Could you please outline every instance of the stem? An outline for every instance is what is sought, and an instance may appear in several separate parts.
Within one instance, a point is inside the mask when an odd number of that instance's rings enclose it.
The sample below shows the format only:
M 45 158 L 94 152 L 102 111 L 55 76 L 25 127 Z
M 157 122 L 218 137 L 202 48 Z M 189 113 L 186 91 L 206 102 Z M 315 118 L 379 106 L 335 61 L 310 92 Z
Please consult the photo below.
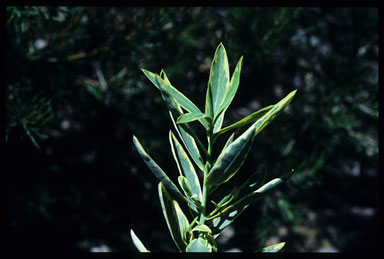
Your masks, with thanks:
M 212 140 L 213 130 L 213 126 L 211 126 L 209 131 L 208 132 L 208 144 L 207 157 L 204 174 L 203 188 L 202 199 L 202 206 L 199 223 L 202 224 L 204 224 L 206 217 L 206 209 L 208 192 L 207 188 L 205 184 L 205 179 L 209 172 L 211 168 L 212 164 L 212 153 L 213 145 Z

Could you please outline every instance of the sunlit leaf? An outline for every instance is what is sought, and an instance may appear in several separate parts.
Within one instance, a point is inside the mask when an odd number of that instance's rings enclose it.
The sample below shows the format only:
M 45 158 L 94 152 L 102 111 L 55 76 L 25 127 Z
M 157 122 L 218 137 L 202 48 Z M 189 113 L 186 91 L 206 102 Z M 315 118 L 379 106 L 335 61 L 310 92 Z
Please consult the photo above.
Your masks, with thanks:
M 188 197 L 192 197 L 192 194 L 191 187 L 188 181 L 184 176 L 180 175 L 178 178 L 178 181 L 180 186 L 184 192 Z
M 140 252 L 150 252 L 143 244 L 141 241 L 136 235 L 132 229 L 131 228 L 130 233 L 131 237 L 133 242 L 135 246 L 139 251 Z
M 230 76 L 229 72 L 229 68 L 227 55 L 224 47 L 222 43 L 220 43 L 216 50 L 211 66 L 207 92 L 206 103 L 206 114 L 209 114 L 212 119 L 218 114 L 219 106 L 223 99 L 227 90 Z
M 268 253 L 273 253 L 278 252 L 284 247 L 285 243 L 286 242 L 282 242 L 280 243 L 266 247 L 261 249 L 262 250 L 257 251 L 257 252 Z
M 201 237 L 196 238 L 198 239 L 191 240 L 193 241 L 189 243 L 186 249 L 186 252 L 212 252 L 212 247 L 208 242 L 208 241 Z
M 187 113 L 179 116 L 176 123 L 179 124 L 191 122 L 203 118 L 209 117 L 209 116 L 205 114 L 200 112 L 201 113 Z
M 276 116 L 278 116 L 281 111 L 291 102 L 295 95 L 297 91 L 298 90 L 293 90 L 295 91 L 290 92 L 287 96 L 273 106 L 273 108 L 269 111 L 255 123 L 258 125 L 256 126 L 255 135 L 256 135 L 266 127 L 269 123 L 273 121 Z
M 188 125 L 187 124 L 183 124 L 177 125 L 171 112 L 169 112 L 172 121 L 174 126 L 185 146 L 191 156 L 193 160 L 200 169 L 202 171 L 204 171 L 204 167 L 200 153 L 199 149 L 196 144 L 195 139 L 199 142 L 198 138 L 194 138 L 193 133 L 194 132 L 190 130 Z
M 233 124 L 222 129 L 214 134 L 216 136 L 220 135 L 230 130 L 231 130 L 248 125 L 255 122 L 268 112 L 269 110 L 273 108 L 273 104 L 269 106 L 265 107 L 251 114 L 237 122 Z
M 215 123 L 215 127 L 213 132 L 215 133 L 220 130 L 222 123 L 223 117 L 226 111 L 233 99 L 237 91 L 240 81 L 240 75 L 242 64 L 243 57 L 241 57 L 234 71 L 228 86 L 225 93 L 224 97 L 221 102 L 217 111 L 217 115 L 215 115 L 215 120 L 217 117 L 217 123 Z
M 215 238 L 219 235 L 221 231 L 233 222 L 249 205 L 246 205 L 242 207 L 238 206 L 236 209 L 228 210 L 224 213 L 222 213 L 218 216 L 212 220 L 212 225 L 210 226 L 214 235 L 214 239 Z
M 219 185 L 229 180 L 239 169 L 244 162 L 251 148 L 254 137 L 254 127 L 251 127 L 229 145 L 221 152 L 214 165 L 207 176 L 205 180 L 206 185 L 211 188 L 212 186 Z
M 217 235 L 221 231 L 235 220 L 249 205 L 261 199 L 262 198 L 279 184 L 289 179 L 293 172 L 292 170 L 279 178 L 273 179 L 256 190 L 243 197 L 241 197 L 236 201 L 230 205 L 221 212 L 213 219 L 211 227 L 213 234 Z
M 174 87 L 171 84 L 164 71 L 162 70 L 160 74 L 160 76 L 165 80 L 162 82 L 166 83 L 163 85 L 159 85 L 159 87 L 164 87 L 169 94 L 173 98 L 175 102 L 186 110 L 190 113 L 197 114 L 202 114 L 202 113 L 199 108 L 184 95 Z M 210 116 L 205 116 L 198 118 L 198 119 L 203 126 L 208 130 L 209 128 L 208 122 L 205 118 Z
M 179 191 L 177 187 L 170 179 L 166 174 L 157 164 L 146 152 L 139 141 L 138 140 L 134 135 L 133 137 L 133 142 L 144 161 L 157 178 L 170 190 L 176 194 L 179 197 L 184 200 L 186 200 L 186 199 L 183 194 Z
M 206 232 L 207 233 L 212 233 L 211 229 L 206 225 L 205 224 L 201 224 L 196 226 L 192 229 L 192 233 L 194 231 Z
M 180 230 L 179 217 L 177 213 L 174 205 L 173 200 L 162 183 L 160 182 L 158 186 L 158 191 L 163 213 L 168 227 L 172 237 L 176 245 L 180 251 L 184 251 L 186 246 L 183 241 L 182 236 L 183 238 L 183 234 Z
M 173 200 L 174 207 L 177 215 L 178 216 L 179 230 L 180 231 L 183 242 L 186 244 L 188 243 L 188 238 L 190 238 L 186 235 L 190 235 L 189 234 L 187 230 L 189 226 L 190 225 L 188 220 L 184 213 L 181 209 L 177 201 Z
M 172 132 L 170 131 L 169 135 L 169 139 L 171 144 L 171 149 L 181 175 L 186 177 L 190 186 L 191 193 L 197 195 L 197 199 L 201 202 L 201 195 L 202 197 L 200 183 L 196 172 L 188 156 L 179 142 Z

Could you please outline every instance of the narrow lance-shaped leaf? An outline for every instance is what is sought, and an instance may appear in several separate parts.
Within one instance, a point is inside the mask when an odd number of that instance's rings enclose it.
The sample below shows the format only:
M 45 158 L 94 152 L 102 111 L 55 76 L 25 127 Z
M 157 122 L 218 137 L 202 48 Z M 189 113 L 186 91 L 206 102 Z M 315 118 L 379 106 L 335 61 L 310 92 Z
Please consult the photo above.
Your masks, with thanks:
M 134 135 L 133 137 L 133 142 L 144 161 L 157 178 L 170 190 L 176 194 L 179 197 L 184 200 L 186 200 L 186 199 L 183 194 L 179 191 L 177 187 L 170 179 L 166 174 L 157 164 L 146 152 L 139 141 L 138 140 Z
M 183 112 L 179 104 L 178 105 L 168 91 L 166 85 L 165 81 L 157 75 L 155 75 L 155 80 L 157 85 L 158 85 L 163 98 L 166 103 L 169 110 L 173 113 L 177 114 L 177 116 L 179 116 L 183 114 Z
M 273 106 L 274 107 L 270 110 L 262 117 L 256 122 L 257 126 L 256 125 L 255 135 L 256 135 L 264 129 L 268 124 L 272 122 L 277 115 L 290 103 L 295 95 L 297 90 L 293 90 L 295 91 L 290 92 L 287 96 Z
M 228 86 L 230 74 L 229 73 L 229 68 L 227 55 L 224 47 L 222 43 L 220 43 L 216 50 L 211 66 L 209 79 L 208 84 L 206 103 L 206 114 L 209 114 L 211 118 L 214 118 L 218 112 L 219 106 L 226 92 Z M 208 97 L 208 91 L 211 94 Z
M 261 199 L 274 188 L 278 185 L 284 181 L 288 180 L 292 176 L 293 170 L 284 175 L 279 178 L 274 179 L 265 184 L 261 187 L 245 196 L 239 199 L 231 205 L 229 206 L 221 212 L 212 220 L 212 224 L 211 229 L 216 238 L 219 233 L 236 219 L 249 205 Z
M 179 118 L 177 120 L 177 124 L 188 123 L 193 121 L 198 120 L 202 118 L 209 118 L 209 116 L 203 113 L 199 112 L 200 113 L 187 113 L 179 116 Z
M 188 156 L 179 142 L 172 132 L 170 130 L 169 137 L 172 152 L 180 173 L 180 175 L 185 176 L 187 179 L 191 189 L 192 195 L 195 194 L 197 195 L 197 199 L 201 202 L 201 189 L 198 177 L 196 172 Z
M 179 218 L 177 214 L 176 210 L 174 206 L 173 200 L 170 196 L 163 184 L 160 182 L 158 186 L 158 188 L 159 196 L 164 216 L 168 227 L 172 237 L 176 245 L 180 251 L 184 251 L 186 247 L 186 246 L 182 238 L 183 235 L 181 231 L 180 232 Z
M 270 106 L 265 107 L 251 114 L 237 122 L 233 124 L 222 129 L 214 134 L 214 137 L 216 137 L 230 130 L 231 130 L 245 126 L 255 122 L 256 121 L 266 114 L 269 110 L 273 108 L 274 105 L 270 105 Z
M 232 223 L 235 219 L 241 215 L 241 213 L 250 205 L 246 205 L 242 207 L 238 207 L 237 209 L 232 210 L 228 213 L 223 213 L 218 216 L 212 220 L 211 229 L 212 229 L 213 237 L 215 238 L 219 235 L 222 230 Z
M 130 233 L 131 237 L 133 242 L 135 246 L 139 251 L 140 252 L 150 252 L 143 244 L 141 241 L 136 235 L 132 229 L 131 228 Z
M 160 89 L 156 80 L 156 74 L 142 68 L 141 71 L 142 69 L 142 71 L 148 79 L 152 82 L 154 86 L 160 90 Z
M 222 150 L 225 150 L 233 141 L 235 134 L 236 133 L 232 133 L 230 137 L 229 137 Z M 215 191 L 218 186 L 211 188 L 208 190 L 208 195 L 209 195 Z M 213 141 L 214 143 L 214 140 Z
M 177 215 L 178 216 L 179 230 L 180 231 L 183 242 L 187 245 L 189 236 L 186 236 L 190 234 L 186 232 L 190 224 L 187 218 L 181 209 L 177 201 L 173 200 L 173 204 Z
M 200 153 L 200 152 L 196 144 L 195 139 L 192 135 L 192 131 L 189 130 L 189 126 L 187 124 L 183 124 L 177 125 L 174 119 L 172 112 L 169 112 L 172 121 L 175 128 L 179 135 L 192 158 L 193 160 L 199 168 L 203 171 L 204 167 Z
M 166 89 L 164 80 L 157 75 L 155 75 L 155 80 L 161 91 L 163 98 L 167 104 L 169 111 L 171 119 L 175 127 L 191 155 L 196 164 L 203 170 L 203 165 L 201 156 L 196 144 L 195 138 L 199 141 L 188 124 L 182 124 L 179 126 L 177 126 L 174 120 L 173 115 L 177 117 L 182 114 L 182 110 L 180 106 L 174 100 L 169 94 L 169 93 Z
M 240 191 L 238 195 L 238 197 L 242 197 L 248 194 L 262 186 L 264 182 L 266 175 L 266 165 L 262 166 L 254 173 L 241 185 L 239 189 Z
M 186 195 L 188 197 L 192 197 L 192 194 L 191 187 L 188 181 L 184 176 L 181 175 L 178 177 L 178 181 L 180 186 Z
M 278 252 L 284 247 L 285 243 L 286 242 L 283 242 L 273 245 L 265 247 L 255 252 L 269 253 L 273 253 Z
M 160 88 L 164 88 L 173 99 L 176 103 L 185 109 L 190 113 L 202 114 L 200 113 L 202 113 L 198 107 L 192 102 L 183 94 L 181 92 L 171 85 L 167 76 L 164 71 L 165 70 L 161 70 L 160 74 L 160 78 L 163 78 L 163 82 L 164 84 L 159 85 Z M 205 129 L 209 130 L 208 122 L 205 118 L 209 116 L 199 117 L 198 119 Z
M 289 178 L 293 174 L 293 170 L 288 173 L 280 177 L 281 178 L 276 178 L 270 181 L 251 193 L 239 199 L 231 205 L 218 214 L 213 220 L 213 224 L 211 228 L 214 234 L 217 234 L 236 219 L 249 205 L 261 199 L 268 193 L 278 185 Z
M 221 127 L 224 115 L 226 111 L 233 99 L 237 91 L 240 81 L 240 75 L 242 64 L 243 57 L 241 57 L 234 71 L 228 86 L 225 93 L 224 97 L 221 102 L 218 109 L 217 113 L 214 118 L 216 123 L 215 124 L 214 130 L 213 132 L 215 133 L 219 131 Z
M 205 180 L 206 185 L 210 188 L 212 188 L 212 186 L 219 185 L 229 180 L 239 169 L 244 162 L 251 148 L 253 142 L 254 136 L 254 127 L 251 127 L 246 131 L 227 147 L 221 152 L 214 165 L 207 176 Z

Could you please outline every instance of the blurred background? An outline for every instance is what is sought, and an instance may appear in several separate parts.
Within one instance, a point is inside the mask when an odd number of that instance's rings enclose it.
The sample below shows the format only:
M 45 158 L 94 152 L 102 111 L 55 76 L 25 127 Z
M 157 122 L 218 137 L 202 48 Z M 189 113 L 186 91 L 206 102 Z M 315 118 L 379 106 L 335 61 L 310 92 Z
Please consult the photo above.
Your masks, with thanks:
M 249 207 L 218 239 L 219 251 L 237 251 L 252 252 L 264 246 L 286 241 L 285 252 L 329 252 L 378 251 L 378 12 L 375 8 L 329 8 L 139 7 L 124 8 L 106 7 L 12 7 L 6 8 L 6 49 L 5 202 L 5 246 L 10 251 L 121 251 L 135 251 L 128 232 L 132 228 L 151 251 L 176 251 L 162 214 L 157 192 L 157 180 L 140 157 L 132 142 L 132 134 L 136 135 L 148 152 L 175 182 L 178 172 L 170 151 L 168 132 L 172 127 L 166 107 L 159 92 L 141 72 L 140 67 L 158 73 L 164 68 L 172 84 L 203 109 L 210 65 L 217 45 L 222 41 L 228 54 L 231 74 L 242 54 L 244 58 L 239 90 L 226 115 L 224 127 L 261 108 L 277 102 L 294 89 L 298 89 L 296 96 L 284 113 L 258 135 L 248 159 L 233 181 L 241 182 L 262 164 L 268 165 L 268 178 L 276 177 L 294 168 L 295 172 L 291 179 L 267 197 Z

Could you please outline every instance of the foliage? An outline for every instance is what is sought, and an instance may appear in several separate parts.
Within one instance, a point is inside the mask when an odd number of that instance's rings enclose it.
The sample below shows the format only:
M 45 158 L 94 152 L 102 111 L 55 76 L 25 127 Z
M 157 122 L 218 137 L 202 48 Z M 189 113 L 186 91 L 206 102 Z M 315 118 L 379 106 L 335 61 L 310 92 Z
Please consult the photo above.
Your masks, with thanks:
M 297 90 L 293 91 L 279 102 L 264 110 L 263 116 L 256 116 L 260 111 L 254 113 L 227 128 L 234 129 L 249 125 L 247 130 L 239 136 L 233 132 L 217 158 L 213 156 L 215 140 L 226 131 L 220 131 L 225 112 L 234 98 L 239 85 L 243 57 L 241 57 L 231 77 L 229 71 L 228 58 L 224 47 L 221 42 L 216 50 L 211 67 L 206 96 L 205 113 L 201 112 L 187 97 L 174 88 L 163 70 L 158 75 L 143 69 L 144 73 L 148 78 L 160 91 L 167 106 L 176 131 L 194 163 L 203 172 L 203 179 L 201 183 L 193 165 L 188 155 L 171 130 L 169 138 L 173 154 L 179 170 L 179 184 L 184 193 L 184 195 L 161 168 L 146 152 L 136 137 L 133 137 L 134 144 L 147 165 L 159 180 L 159 195 L 162 208 L 169 230 L 176 245 L 181 252 L 217 252 L 217 245 L 215 239 L 219 236 L 221 231 L 233 221 L 252 203 L 262 198 L 265 194 L 290 176 L 290 173 L 265 183 L 265 170 L 259 170 L 240 186 L 236 186 L 228 193 L 223 194 L 224 198 L 219 202 L 211 201 L 216 207 L 209 213 L 207 201 L 209 195 L 221 185 L 227 182 L 237 173 L 247 157 L 256 136 L 290 103 Z M 205 128 L 207 140 L 207 147 L 204 146 L 192 128 L 190 122 L 198 121 Z M 188 203 L 193 220 L 190 224 L 188 219 L 174 198 L 168 193 L 167 189 L 172 192 L 174 196 Z M 139 252 L 149 252 L 138 239 L 131 229 L 132 238 Z M 261 249 L 262 252 L 273 252 L 278 251 L 283 247 L 284 243 Z
M 127 7 L 9 6 L 6 10 L 5 64 L 6 106 L 6 125 L 7 137 L 4 162 L 5 192 L 6 245 L 10 250 L 27 251 L 90 251 L 96 246 L 106 245 L 113 251 L 134 251 L 128 231 L 134 223 L 136 233 L 147 233 L 141 241 L 151 243 L 151 250 L 168 251 L 175 249 L 162 218 L 151 216 L 162 214 L 158 205 L 156 183 L 147 170 L 146 164 L 137 159 L 137 151 L 131 144 L 133 133 L 139 132 L 142 144 L 155 161 L 172 161 L 174 154 L 158 150 L 169 150 L 169 141 L 163 138 L 173 126 L 160 95 L 155 88 L 147 87 L 147 78 L 138 68 L 159 72 L 162 65 L 175 86 L 200 108 L 204 107 L 207 82 L 210 70 L 212 50 L 222 41 L 233 57 L 246 56 L 241 73 L 241 85 L 223 119 L 222 131 L 246 116 L 283 98 L 283 94 L 297 87 L 296 101 L 289 105 L 282 116 L 256 138 L 241 171 L 211 194 L 211 200 L 221 201 L 220 193 L 230 192 L 232 185 L 241 185 L 263 161 L 268 161 L 267 182 L 288 168 L 295 168 L 295 177 L 259 202 L 259 206 L 249 206 L 237 221 L 228 226 L 216 240 L 221 251 L 236 250 L 247 251 L 285 241 L 284 251 L 323 251 L 325 244 L 331 244 L 332 251 L 377 251 L 379 247 L 376 236 L 378 232 L 378 57 L 378 11 L 374 8 L 176 7 Z M 40 149 L 34 147 L 19 118 L 35 116 L 37 110 L 50 120 L 27 124 Z M 217 139 L 213 153 L 216 158 L 230 135 L 227 131 Z M 161 162 L 161 167 L 175 182 L 178 177 L 173 163 Z M 234 71 L 237 60 L 229 60 L 229 70 Z M 18 92 L 19 101 L 9 99 L 11 92 Z M 196 130 L 198 137 L 205 141 L 204 130 Z M 198 121 L 190 122 L 192 128 L 200 127 Z M 49 136 L 41 138 L 36 132 Z

